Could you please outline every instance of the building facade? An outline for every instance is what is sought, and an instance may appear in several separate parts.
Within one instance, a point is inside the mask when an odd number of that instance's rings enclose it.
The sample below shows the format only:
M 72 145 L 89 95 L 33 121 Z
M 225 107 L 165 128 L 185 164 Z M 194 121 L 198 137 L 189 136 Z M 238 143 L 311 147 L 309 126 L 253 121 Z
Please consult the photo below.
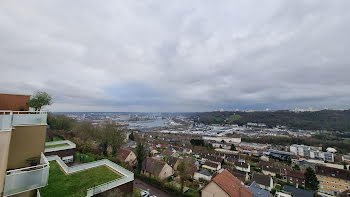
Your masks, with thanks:
M 334 168 L 318 165 L 315 168 L 317 178 L 319 181 L 319 190 L 320 192 L 332 195 L 337 195 L 349 189 L 350 185 L 350 171 L 341 169 Z
M 0 182 L 0 196 L 19 196 L 27 197 L 36 196 L 38 192 L 38 189 L 47 185 L 49 173 L 49 164 L 43 153 L 44 152 L 47 123 L 47 113 L 43 112 L 6 111 L 0 111 Z

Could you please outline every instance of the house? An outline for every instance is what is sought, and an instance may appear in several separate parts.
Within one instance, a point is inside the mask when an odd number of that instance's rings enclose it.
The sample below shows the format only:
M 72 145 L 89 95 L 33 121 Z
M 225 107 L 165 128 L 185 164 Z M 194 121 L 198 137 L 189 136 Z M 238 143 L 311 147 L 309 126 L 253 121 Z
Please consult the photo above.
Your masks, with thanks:
M 305 182 L 304 173 L 301 171 L 291 170 L 287 170 L 285 174 L 284 176 L 283 174 L 283 178 L 282 181 L 292 183 L 294 185 L 296 185 L 296 187 L 301 186 L 305 187 Z
M 342 161 L 347 163 L 350 164 L 350 155 L 343 155 L 342 157 Z
M 288 185 L 284 185 L 284 186 L 283 190 L 287 192 L 292 194 L 293 197 L 313 197 L 314 195 L 312 191 L 308 191 L 303 189 L 296 188 Z
M 246 161 L 235 161 L 234 164 L 237 170 L 243 171 L 244 172 L 248 172 L 249 174 L 250 170 L 250 164 L 246 163 L 244 162 Z
M 164 157 L 176 157 L 177 155 L 176 151 L 174 152 L 167 150 L 163 150 L 165 151 L 162 151 L 161 155 Z
M 127 143 L 127 146 L 130 148 L 136 148 L 137 145 L 135 141 L 131 141 Z
M 220 164 L 218 163 L 222 164 L 224 161 L 224 159 L 220 156 L 204 155 L 202 155 L 202 161 L 209 161 L 214 162 Z
M 258 185 L 259 183 L 260 187 L 266 190 L 271 191 L 274 186 L 273 180 L 272 177 L 271 177 L 267 175 L 254 173 L 251 180 L 254 182 L 255 181 Z
M 137 163 L 136 154 L 132 151 L 128 149 L 122 148 L 120 148 L 118 153 L 117 158 L 124 162 L 129 164 L 133 166 L 134 165 Z
M 211 162 L 213 161 L 205 161 L 205 163 L 201 166 L 204 168 L 214 171 L 220 170 L 221 168 L 221 163 Z
M 143 174 L 148 174 L 156 177 L 162 180 L 174 174 L 174 171 L 172 167 L 168 165 L 165 161 L 158 160 L 153 158 L 148 157 L 143 161 L 142 166 L 142 170 Z
M 348 170 L 333 168 L 321 165 L 316 165 L 315 168 L 316 176 L 320 183 L 319 184 L 319 190 L 320 192 L 332 195 L 337 195 L 349 189 L 350 183 L 349 185 L 350 179 L 350 171 Z
M 258 165 L 257 166 L 261 169 L 263 174 L 268 175 L 274 177 L 278 174 L 283 175 L 285 174 L 287 170 L 293 170 L 288 166 L 284 165 L 280 163 L 276 163 L 260 161 Z
M 223 169 L 225 169 L 232 173 L 233 175 L 244 183 L 248 181 L 249 180 L 249 176 L 247 172 L 245 172 L 238 170 L 226 165 L 225 166 L 224 164 Z
M 288 161 L 288 159 L 294 157 L 295 155 L 294 153 L 283 151 L 276 150 L 270 149 L 268 152 L 269 157 L 273 159 L 275 159 L 281 161 Z
M 211 173 L 206 169 L 203 170 L 198 172 L 195 172 L 194 175 L 194 179 L 197 180 L 204 179 L 202 180 L 210 181 L 212 177 Z
M 73 162 L 74 160 L 76 145 L 76 144 L 68 140 L 62 140 L 60 141 L 46 142 L 45 145 L 44 155 L 46 156 L 57 155 L 61 158 L 63 162 L 68 163 Z
M 284 191 L 278 191 L 277 193 L 276 191 L 275 197 L 293 197 L 291 193 Z
M 234 176 L 229 172 L 226 170 L 224 170 L 220 172 L 201 190 L 201 196 L 204 197 L 253 197 L 253 193 L 247 188 L 243 185 L 241 181 Z
M 159 154 L 159 152 L 155 149 L 154 149 L 149 152 L 153 155 Z
M 260 185 L 253 181 L 251 185 L 247 188 L 253 193 L 253 197 L 268 197 L 270 196 L 270 192 L 260 187 Z

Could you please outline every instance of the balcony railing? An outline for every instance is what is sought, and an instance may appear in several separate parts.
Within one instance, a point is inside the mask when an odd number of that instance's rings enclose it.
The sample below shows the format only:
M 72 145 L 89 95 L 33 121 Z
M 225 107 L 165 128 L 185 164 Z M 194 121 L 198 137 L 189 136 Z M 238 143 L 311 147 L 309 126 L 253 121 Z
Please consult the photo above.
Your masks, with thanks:
M 36 189 L 46 186 L 48 182 L 49 172 L 49 163 L 43 153 L 41 153 L 41 155 L 40 164 L 35 166 L 28 167 L 12 170 L 7 171 L 4 188 L 4 197 L 9 196 Z
M 46 125 L 47 121 L 47 112 L 39 111 L 38 112 L 34 111 L 0 111 L 0 131 L 3 130 L 11 130 L 12 126 L 31 125 Z

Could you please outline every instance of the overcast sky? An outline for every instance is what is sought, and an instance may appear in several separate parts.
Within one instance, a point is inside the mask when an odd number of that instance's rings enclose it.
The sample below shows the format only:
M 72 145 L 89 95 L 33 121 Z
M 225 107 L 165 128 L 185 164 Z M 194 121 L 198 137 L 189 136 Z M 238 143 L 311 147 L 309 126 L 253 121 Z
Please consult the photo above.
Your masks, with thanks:
M 219 109 L 292 109 L 296 107 L 331 108 L 350 108 L 350 0 L 331 1 L 293 0 L 284 1 L 234 0 L 220 1 L 205 0 L 191 1 L 138 0 L 116 1 L 59 0 L 53 1 L 26 1 L 4 0 L 0 2 L 0 93 L 30 94 L 37 90 L 44 90 L 53 96 L 54 104 L 47 109 L 54 111 L 209 111 Z

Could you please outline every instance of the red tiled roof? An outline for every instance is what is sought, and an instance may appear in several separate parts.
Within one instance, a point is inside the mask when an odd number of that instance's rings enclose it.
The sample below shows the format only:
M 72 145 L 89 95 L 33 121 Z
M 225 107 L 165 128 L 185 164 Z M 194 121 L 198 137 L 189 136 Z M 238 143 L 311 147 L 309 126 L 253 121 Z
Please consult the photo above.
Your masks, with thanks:
M 223 170 L 223 171 L 213 178 L 213 181 L 230 196 L 233 197 L 252 197 L 253 195 L 253 193 L 247 188 L 243 185 L 242 185 L 241 181 L 229 172 L 227 170 Z

